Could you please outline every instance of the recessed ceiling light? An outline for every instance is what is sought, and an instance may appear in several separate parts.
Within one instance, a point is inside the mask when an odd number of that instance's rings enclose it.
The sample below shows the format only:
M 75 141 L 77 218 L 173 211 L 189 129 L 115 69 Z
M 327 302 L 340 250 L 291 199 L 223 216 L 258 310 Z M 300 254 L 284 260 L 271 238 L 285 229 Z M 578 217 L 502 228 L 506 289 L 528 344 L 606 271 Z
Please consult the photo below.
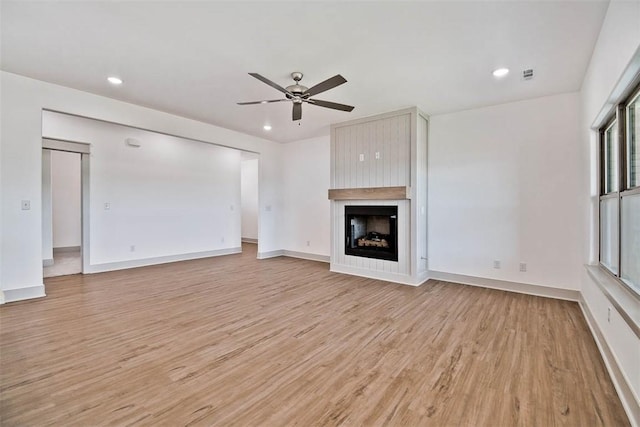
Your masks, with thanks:
M 114 85 L 119 85 L 123 83 L 123 80 L 117 77 L 111 76 L 110 78 L 109 76 L 107 80 L 110 81 L 108 82 Z
M 264 130 L 269 131 L 273 128 L 269 125 L 264 125 L 263 128 Z
M 509 72 L 509 69 L 507 68 L 500 68 L 493 71 L 493 76 L 496 77 L 502 77 L 506 76 Z
M 268 103 L 268 101 L 264 100 L 259 102 L 262 104 L 264 104 Z

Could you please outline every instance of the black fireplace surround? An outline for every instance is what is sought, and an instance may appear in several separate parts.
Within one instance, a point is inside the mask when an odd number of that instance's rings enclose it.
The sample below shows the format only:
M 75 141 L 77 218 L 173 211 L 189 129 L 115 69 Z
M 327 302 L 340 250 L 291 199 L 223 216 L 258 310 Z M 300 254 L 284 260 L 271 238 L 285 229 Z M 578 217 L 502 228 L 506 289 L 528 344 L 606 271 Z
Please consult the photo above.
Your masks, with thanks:
M 345 254 L 349 255 L 393 261 L 398 261 L 397 228 L 397 206 L 345 206 Z

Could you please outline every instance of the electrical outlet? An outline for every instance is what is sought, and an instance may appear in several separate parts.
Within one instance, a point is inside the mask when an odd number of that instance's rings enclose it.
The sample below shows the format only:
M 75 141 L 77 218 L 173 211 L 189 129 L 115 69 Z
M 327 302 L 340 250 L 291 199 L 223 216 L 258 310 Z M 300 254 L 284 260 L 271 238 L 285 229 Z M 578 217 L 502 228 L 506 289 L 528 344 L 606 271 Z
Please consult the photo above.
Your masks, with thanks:
M 310 245 L 310 241 L 306 241 L 306 246 L 309 247 Z
M 133 252 L 135 252 L 136 248 L 136 247 L 135 245 L 131 245 L 130 247 L 130 251 Z
M 224 243 L 225 242 L 225 238 L 223 236 L 221 239 L 221 243 Z
M 271 212 L 272 208 L 271 205 L 267 205 L 266 207 L 265 205 L 265 211 L 267 212 Z
M 235 207 L 234 209 L 234 205 L 230 205 L 230 210 L 233 211 L 234 211 Z
M 493 268 L 495 269 L 499 269 L 501 268 L 501 264 L 500 260 L 494 260 L 493 263 Z
M 365 158 L 364 154 L 360 154 L 359 157 L 359 161 L 362 162 L 363 162 Z
M 612 308 L 608 307 L 607 319 L 608 323 L 610 323 L 611 313 L 611 309 Z
M 519 265 L 519 271 L 522 272 L 526 272 L 527 270 L 527 264 L 523 262 L 522 261 Z

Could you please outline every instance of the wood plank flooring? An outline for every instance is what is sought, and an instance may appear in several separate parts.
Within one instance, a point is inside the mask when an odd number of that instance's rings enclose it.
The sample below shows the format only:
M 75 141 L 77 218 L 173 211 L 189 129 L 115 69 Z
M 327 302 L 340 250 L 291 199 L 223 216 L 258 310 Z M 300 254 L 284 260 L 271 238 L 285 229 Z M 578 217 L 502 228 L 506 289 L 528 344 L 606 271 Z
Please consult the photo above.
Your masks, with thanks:
M 47 298 L 5 305 L 0 308 L 0 425 L 26 425 L 131 425 L 274 426 L 295 425 L 566 426 L 629 425 L 577 303 L 568 302 L 434 281 L 417 288 L 331 273 L 327 264 L 287 258 L 256 261 L 255 245 L 246 245 L 243 254 L 84 276 L 80 275 L 46 279 Z

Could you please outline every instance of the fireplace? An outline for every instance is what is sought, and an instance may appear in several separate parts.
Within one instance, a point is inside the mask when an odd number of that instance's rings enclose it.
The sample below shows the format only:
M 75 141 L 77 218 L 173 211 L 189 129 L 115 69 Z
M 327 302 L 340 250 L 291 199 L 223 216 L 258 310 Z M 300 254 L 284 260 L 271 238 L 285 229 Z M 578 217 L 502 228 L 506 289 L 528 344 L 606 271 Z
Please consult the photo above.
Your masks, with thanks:
M 330 184 L 328 192 L 331 212 L 331 244 L 330 271 L 416 286 L 425 282 L 429 275 L 427 236 L 428 118 L 416 108 L 412 107 L 402 110 L 331 125 L 330 164 Z
M 397 240 L 398 230 L 397 224 L 398 206 L 361 206 L 347 205 L 345 209 L 345 254 L 348 255 L 394 261 L 398 261 L 398 244 Z

